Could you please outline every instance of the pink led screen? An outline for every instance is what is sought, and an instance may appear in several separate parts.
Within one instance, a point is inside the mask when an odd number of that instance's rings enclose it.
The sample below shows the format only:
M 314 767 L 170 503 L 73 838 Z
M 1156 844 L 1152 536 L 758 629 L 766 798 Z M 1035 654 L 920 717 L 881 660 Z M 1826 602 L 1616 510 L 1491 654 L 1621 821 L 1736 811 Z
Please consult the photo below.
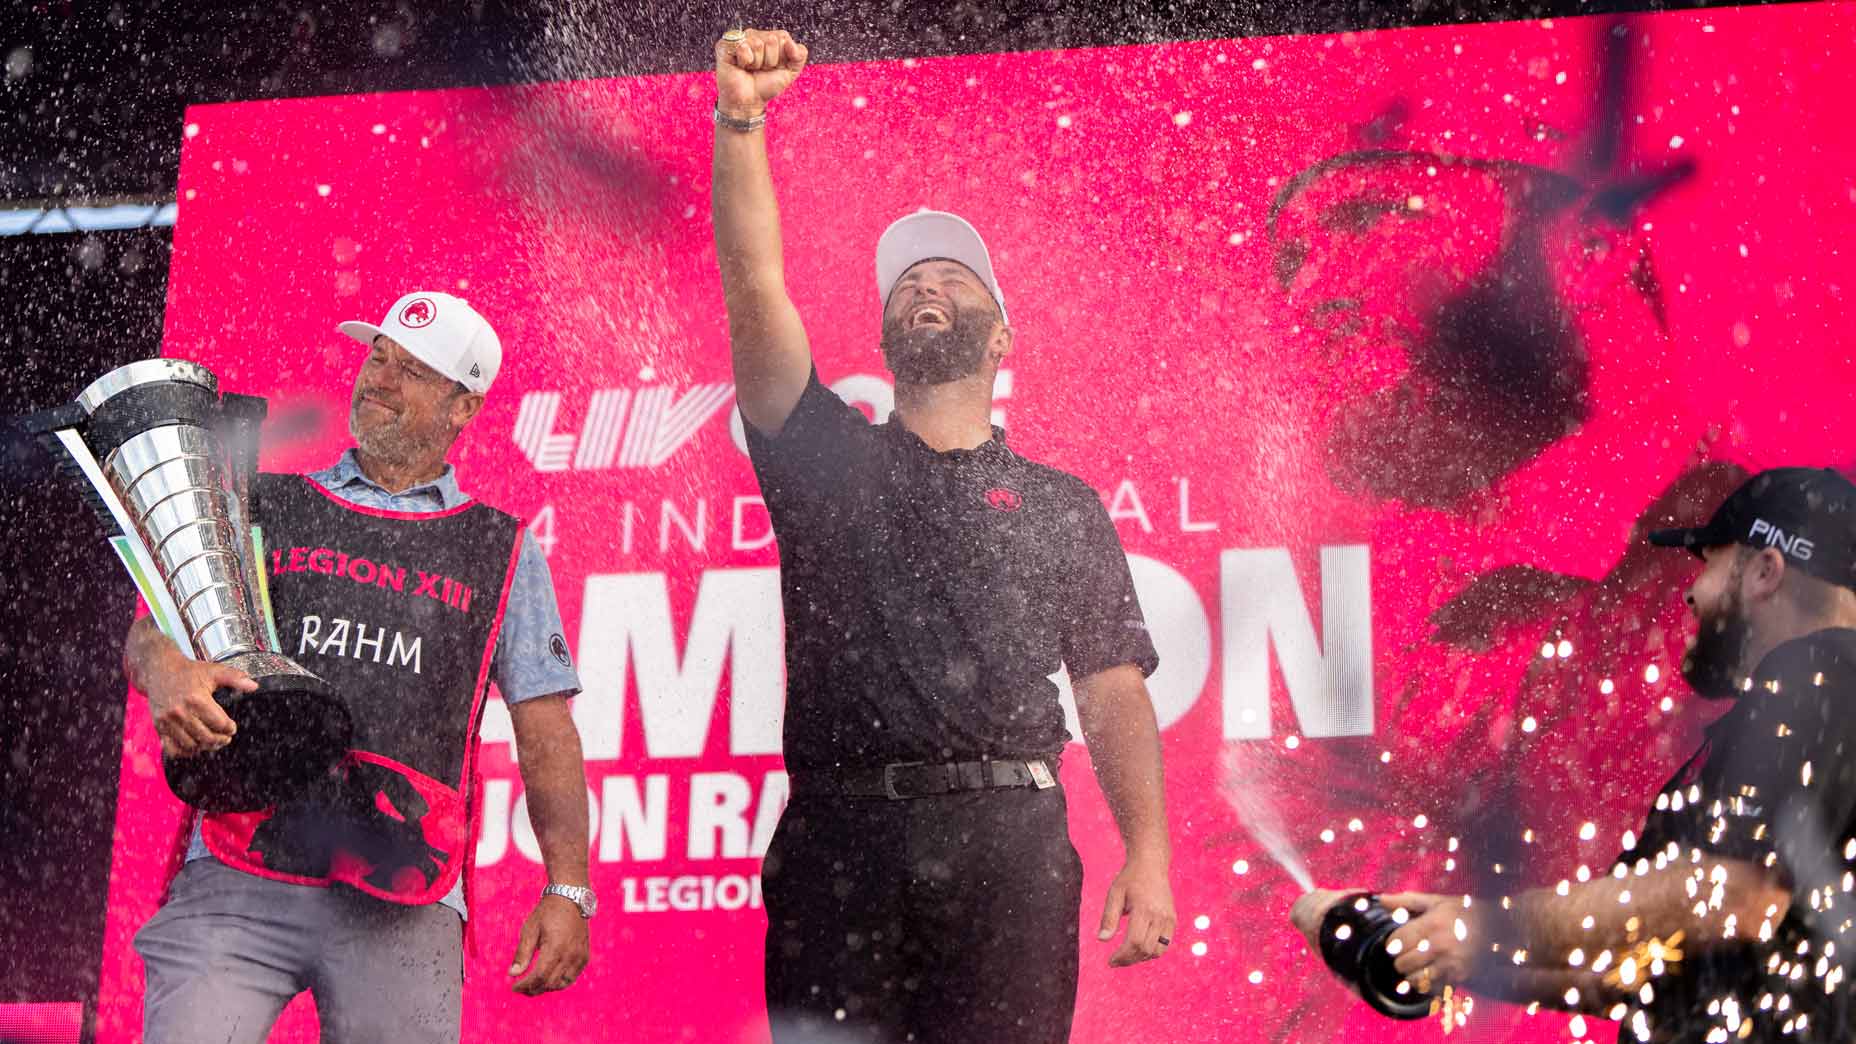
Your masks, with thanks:
M 889 410 L 871 252 L 885 223 L 923 205 L 965 214 L 991 242 L 1019 338 L 994 404 L 1017 449 L 1090 481 L 1115 517 L 1163 663 L 1151 686 L 1163 729 L 1180 929 L 1165 959 L 1122 971 L 1085 930 L 1075 1040 L 1430 1040 L 1442 1025 L 1382 1021 L 1332 981 L 1283 917 L 1297 890 L 1277 859 L 1300 857 L 1320 882 L 1487 892 L 1603 871 L 1706 719 L 1677 676 L 1691 559 L 1637 539 L 1649 519 L 1695 516 L 1747 470 L 1784 463 L 1856 464 L 1847 325 L 1856 138 L 1833 124 L 1823 99 L 1848 97 L 1856 27 L 1851 7 L 1805 6 L 814 66 L 773 110 L 769 132 L 791 285 L 827 384 L 878 415 Z M 465 1040 L 762 1042 L 758 861 L 784 801 L 777 552 L 738 433 L 708 209 L 711 75 L 707 74 L 215 105 L 189 111 L 164 350 L 212 366 L 229 389 L 270 396 L 266 468 L 319 469 L 346 447 L 346 400 L 361 354 L 333 329 L 419 287 L 467 296 L 500 330 L 506 367 L 453 458 L 466 491 L 529 519 L 549 559 L 584 692 L 576 701 L 594 808 L 595 959 L 573 988 L 535 1001 L 511 994 L 504 971 L 542 877 L 500 702 L 484 725 L 485 818 L 464 1006 Z M 165 790 L 140 698 L 131 700 L 97 1039 L 138 1037 L 141 971 L 127 939 L 154 908 L 181 808 Z M 1091 926 L 1121 851 L 1081 744 L 1062 763 Z M 1479 1003 L 1459 1040 L 1569 1040 L 1566 1018 Z M 272 1039 L 314 1040 L 314 1007 L 299 1000 Z

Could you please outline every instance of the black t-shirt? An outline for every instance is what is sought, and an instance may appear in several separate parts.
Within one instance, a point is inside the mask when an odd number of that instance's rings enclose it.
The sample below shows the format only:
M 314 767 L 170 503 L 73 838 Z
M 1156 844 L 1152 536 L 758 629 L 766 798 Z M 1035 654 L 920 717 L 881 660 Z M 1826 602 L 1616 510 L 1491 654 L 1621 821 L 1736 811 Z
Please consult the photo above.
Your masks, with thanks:
M 1856 952 L 1856 778 L 1856 631 L 1830 628 L 1778 646 L 1757 667 L 1752 689 L 1708 729 L 1704 745 L 1660 792 L 1637 845 L 1619 858 L 1627 866 L 1691 863 L 1697 851 L 1769 867 L 1791 892 L 1790 910 L 1761 941 L 1761 923 L 1735 925 L 1740 945 L 1727 944 L 1702 954 L 1687 946 L 1683 962 L 1652 983 L 1653 999 L 1643 1008 L 1652 1041 L 1760 1040 L 1845 1041 L 1852 1039 L 1856 984 L 1849 966 Z M 1695 899 L 1706 902 L 1713 883 L 1699 882 Z M 1628 1019 L 1619 1039 L 1634 1038 Z
M 1052 675 L 1063 665 L 1076 680 L 1127 663 L 1150 675 L 1158 663 L 1115 529 L 1094 490 L 1072 475 L 1024 459 L 1006 447 L 1003 430 L 979 448 L 937 453 L 896 421 L 877 426 L 822 385 L 815 373 L 781 432 L 772 438 L 747 425 L 749 449 L 780 548 L 787 668 L 784 752 L 789 769 L 799 771 L 883 764 L 1056 754 L 1068 739 Z

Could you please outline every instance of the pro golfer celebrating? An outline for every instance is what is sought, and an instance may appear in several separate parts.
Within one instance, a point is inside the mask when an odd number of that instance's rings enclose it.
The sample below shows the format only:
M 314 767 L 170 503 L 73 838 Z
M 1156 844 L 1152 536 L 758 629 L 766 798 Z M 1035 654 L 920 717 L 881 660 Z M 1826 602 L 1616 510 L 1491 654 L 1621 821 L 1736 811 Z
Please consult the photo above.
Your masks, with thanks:
M 717 106 L 712 206 L 738 395 L 751 454 L 780 547 L 789 680 L 783 742 L 793 795 L 764 863 L 767 1001 L 778 1040 L 1055 1042 L 1068 1039 L 1076 987 L 1081 864 L 1069 840 L 1057 762 L 1068 737 L 1051 673 L 1068 668 L 1099 782 L 1121 828 L 1127 861 L 1109 889 L 1099 937 L 1107 941 L 1125 915 L 1128 932 L 1111 960 L 1119 966 L 1162 955 L 1175 926 L 1158 731 L 1144 679 L 1158 666 L 1116 532 L 1095 492 L 1077 478 L 1019 456 L 989 422 L 994 377 L 1015 340 L 988 251 L 974 227 L 950 213 L 918 212 L 884 231 L 875 250 L 884 360 L 896 380 L 894 417 L 876 426 L 819 382 L 800 317 L 784 286 L 780 225 L 765 141 L 766 106 L 801 74 L 807 50 L 786 32 L 733 30 L 716 43 Z

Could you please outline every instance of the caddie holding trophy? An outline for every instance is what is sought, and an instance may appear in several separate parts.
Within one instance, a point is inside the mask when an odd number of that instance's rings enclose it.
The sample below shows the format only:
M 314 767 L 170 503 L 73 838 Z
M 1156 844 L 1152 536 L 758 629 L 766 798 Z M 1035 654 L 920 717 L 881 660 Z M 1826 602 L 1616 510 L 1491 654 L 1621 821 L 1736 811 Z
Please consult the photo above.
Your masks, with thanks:
M 216 383 L 203 367 L 165 359 L 136 364 L 103 378 L 66 414 L 95 458 L 125 509 L 119 526 L 131 571 L 157 569 L 165 584 L 142 583 L 152 612 L 131 627 L 124 654 L 130 682 L 147 697 L 175 790 L 204 810 L 167 901 L 134 940 L 146 968 L 144 1035 L 150 1044 L 209 1040 L 260 1043 L 289 999 L 306 988 L 314 995 L 326 1040 L 458 1041 L 466 888 L 476 837 L 478 731 L 492 680 L 509 707 L 529 813 L 550 881 L 522 926 L 509 971 L 513 990 L 529 996 L 568 986 L 589 960 L 588 814 L 581 748 L 567 702 L 578 689 L 546 562 L 522 521 L 466 496 L 445 456 L 478 412 L 503 360 L 492 326 L 463 299 L 418 291 L 396 301 L 382 323 L 344 322 L 340 331 L 368 346 L 354 383 L 348 419 L 355 445 L 330 468 L 304 475 L 255 474 L 247 509 L 174 425 L 156 425 L 159 462 L 106 442 L 184 398 L 186 419 L 207 413 Z M 333 756 L 295 757 L 292 774 L 273 772 L 263 805 L 182 791 L 188 764 L 251 764 L 244 747 L 271 725 L 278 693 L 292 693 L 293 718 L 352 730 Z M 250 552 L 198 559 L 173 551 L 194 530 Z M 214 628 L 241 636 L 262 655 L 241 660 Z M 254 791 L 225 784 L 223 770 L 211 780 L 247 800 Z M 118 389 L 175 386 L 184 393 Z M 159 478 L 173 491 L 142 488 Z M 203 508 L 225 502 L 223 518 Z
M 328 772 L 350 743 L 351 723 L 347 708 L 323 680 L 280 653 L 266 598 L 260 531 L 251 525 L 249 488 L 256 459 L 256 430 L 265 410 L 262 398 L 219 394 L 215 375 L 196 363 L 159 358 L 124 365 L 96 380 L 67 406 L 26 418 L 24 423 L 86 487 L 148 609 L 150 624 L 207 668 L 217 687 L 209 704 L 214 726 L 229 735 L 243 727 L 237 744 L 221 743 L 202 753 L 189 736 L 164 746 L 164 751 L 197 754 L 191 758 L 163 757 L 170 786 L 185 802 L 213 812 L 260 809 L 292 795 Z

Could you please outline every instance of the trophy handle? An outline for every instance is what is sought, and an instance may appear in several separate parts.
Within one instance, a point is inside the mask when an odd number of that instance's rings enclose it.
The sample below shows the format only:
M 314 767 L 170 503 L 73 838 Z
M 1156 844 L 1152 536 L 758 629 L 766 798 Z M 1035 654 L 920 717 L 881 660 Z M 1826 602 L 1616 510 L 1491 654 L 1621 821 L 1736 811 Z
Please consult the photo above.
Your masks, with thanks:
M 79 434 L 80 426 L 89 418 L 89 412 L 79 401 L 19 418 L 18 425 L 37 438 L 58 463 L 60 470 L 78 481 L 86 500 L 112 532 L 108 541 L 130 575 L 157 626 L 184 650 L 192 648 L 178 607 L 161 579 L 152 554 L 135 526 L 129 512 L 104 475 L 101 466 Z
M 110 507 L 98 493 L 80 463 L 72 457 L 57 434 L 60 430 L 79 428 L 88 417 L 88 411 L 78 402 L 69 402 L 55 408 L 44 410 L 16 418 L 15 423 L 38 441 L 41 446 L 53 459 L 59 471 L 81 485 L 87 502 L 107 526 L 116 527 L 118 522 Z

